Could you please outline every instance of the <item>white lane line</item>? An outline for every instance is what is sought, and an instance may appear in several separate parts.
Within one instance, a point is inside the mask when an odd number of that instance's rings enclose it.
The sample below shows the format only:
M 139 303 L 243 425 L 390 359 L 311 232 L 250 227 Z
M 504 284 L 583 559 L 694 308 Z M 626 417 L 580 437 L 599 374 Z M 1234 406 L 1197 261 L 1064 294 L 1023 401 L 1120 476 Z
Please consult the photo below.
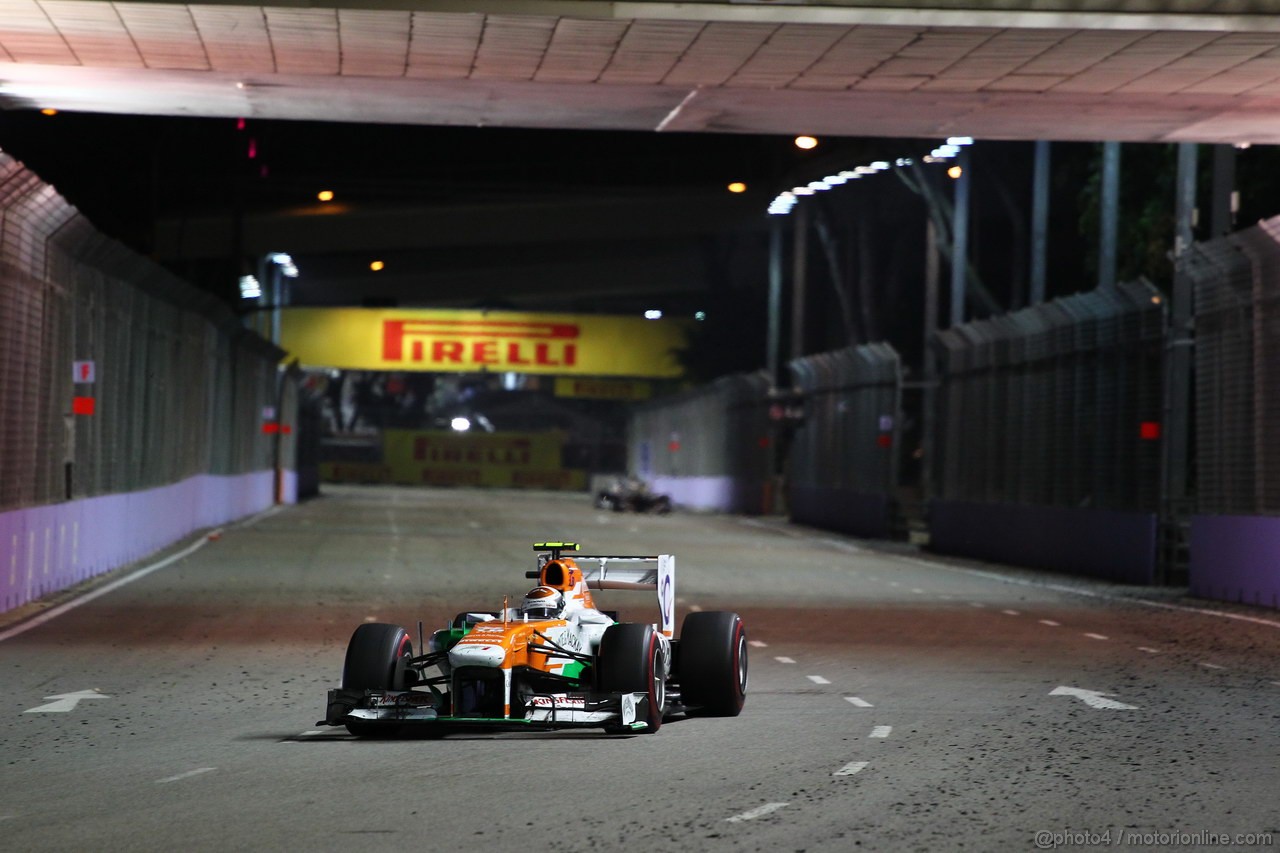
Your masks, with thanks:
M 874 726 L 869 736 L 871 738 L 888 738 L 892 730 L 892 726 L 886 725 Z
M 689 609 L 693 612 L 701 612 L 703 608 L 699 605 L 692 605 Z
M 981 609 L 986 607 L 985 603 L 977 602 L 969 602 L 970 606 L 975 608 L 979 608 Z
M 852 553 L 864 553 L 865 549 L 840 540 L 824 538 L 819 540 L 824 543 L 839 549 Z
M 1209 669 L 1218 670 L 1224 670 L 1227 668 L 1224 666 L 1208 662 L 1201 662 L 1200 665 L 1205 668 Z
M 808 675 L 807 678 L 814 683 L 820 685 L 826 685 L 831 683 L 830 681 L 821 676 L 817 675 Z
M 1084 636 L 1097 640 L 1107 640 L 1110 638 L 1108 636 L 1095 633 L 1084 633 Z
M 1052 620 L 1044 619 L 1039 620 L 1040 624 L 1052 627 L 1059 627 L 1061 623 Z
M 297 737 L 308 737 L 323 734 L 322 730 L 310 730 L 302 732 Z
M 858 697 L 852 696 L 845 696 L 845 700 L 856 707 L 863 708 L 873 708 L 872 704 Z
M 156 780 L 156 784 L 171 783 L 214 771 L 217 768 L 207 767 L 192 770 L 187 772 Z
M 793 658 L 785 656 L 778 656 L 774 658 L 777 662 L 785 664 L 795 664 L 796 662 Z
M 757 819 L 785 807 L 789 804 L 785 802 L 771 802 L 742 813 L 726 818 L 726 822 L 735 823 Z
M 1280 681 L 1274 681 L 1270 684 L 1280 687 Z
M 889 586 L 894 587 L 899 587 L 901 586 L 900 582 L 895 581 L 891 581 L 890 583 L 889 581 Z
M 749 640 L 748 643 L 751 647 L 760 648 L 765 648 L 768 644 L 762 641 L 756 640 Z
M 107 584 L 73 600 L 57 606 L 29 620 L 0 633 L 0 642 L 15 637 L 52 620 L 70 611 L 142 578 L 194 553 L 221 536 L 223 528 L 219 527 L 200 537 L 188 547 L 140 570 Z
M 920 588 L 912 588 L 910 591 L 914 594 L 923 594 L 924 590 Z
M 852 776 L 864 770 L 870 763 L 866 761 L 856 761 L 848 763 L 832 774 L 834 776 Z
M 1016 616 L 1021 615 L 1019 611 L 1011 609 L 1005 609 L 1001 611 L 1004 614 L 1012 616 Z
M 1141 646 L 1136 648 L 1146 653 L 1151 654 L 1159 654 L 1160 650 L 1149 647 Z

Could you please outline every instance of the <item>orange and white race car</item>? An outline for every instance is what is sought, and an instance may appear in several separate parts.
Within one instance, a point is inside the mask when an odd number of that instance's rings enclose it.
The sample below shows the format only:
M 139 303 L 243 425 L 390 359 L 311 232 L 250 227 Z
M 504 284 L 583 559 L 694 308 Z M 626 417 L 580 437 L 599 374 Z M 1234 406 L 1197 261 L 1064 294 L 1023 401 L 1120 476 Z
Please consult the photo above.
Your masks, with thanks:
M 425 654 L 416 655 L 407 629 L 377 622 L 359 626 L 349 641 L 340 688 L 329 690 L 326 716 L 318 725 L 344 726 L 355 736 L 390 735 L 409 725 L 440 734 L 467 727 L 552 729 L 590 726 L 618 733 L 656 733 L 664 719 L 683 712 L 736 717 L 744 705 L 748 676 L 747 638 L 742 619 L 734 612 L 692 612 L 685 617 L 679 638 L 674 638 L 675 564 L 674 556 L 564 556 L 579 549 L 574 542 L 537 543 L 538 568 L 525 574 L 538 582 L 517 608 L 504 605 L 500 613 L 463 612 L 445 628 L 432 633 Z M 596 609 L 592 592 L 600 590 L 653 590 L 658 594 L 659 623 L 619 623 L 614 612 Z M 595 563 L 592 571 L 583 571 L 578 562 Z M 418 624 L 419 648 L 423 646 L 423 628 Z

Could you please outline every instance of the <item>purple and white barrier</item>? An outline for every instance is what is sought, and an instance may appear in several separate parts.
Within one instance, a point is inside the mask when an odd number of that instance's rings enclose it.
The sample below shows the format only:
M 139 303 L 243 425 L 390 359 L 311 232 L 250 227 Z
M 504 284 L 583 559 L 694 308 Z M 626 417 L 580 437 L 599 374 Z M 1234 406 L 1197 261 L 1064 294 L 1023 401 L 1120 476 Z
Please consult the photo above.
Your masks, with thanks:
M 1272 516 L 1193 516 L 1191 520 L 1189 586 L 1191 594 L 1203 598 L 1280 608 L 1280 517 Z
M 199 475 L 178 483 L 137 492 L 101 496 L 63 503 L 0 513 L 0 612 L 8 611 L 92 577 L 144 558 L 193 532 L 239 519 L 272 506 L 275 502 L 274 472 L 269 470 L 231 476 Z M 287 471 L 281 488 L 286 502 L 296 502 L 296 473 Z

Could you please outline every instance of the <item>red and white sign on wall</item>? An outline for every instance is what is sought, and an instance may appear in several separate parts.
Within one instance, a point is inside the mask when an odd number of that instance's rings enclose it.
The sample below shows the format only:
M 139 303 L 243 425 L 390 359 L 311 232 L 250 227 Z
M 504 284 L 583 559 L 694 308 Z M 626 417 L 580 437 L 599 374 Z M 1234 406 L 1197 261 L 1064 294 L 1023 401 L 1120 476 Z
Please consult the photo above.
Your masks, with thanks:
M 96 369 L 94 360 L 79 360 L 73 362 L 73 382 L 79 384 L 87 384 L 94 383 L 96 378 Z

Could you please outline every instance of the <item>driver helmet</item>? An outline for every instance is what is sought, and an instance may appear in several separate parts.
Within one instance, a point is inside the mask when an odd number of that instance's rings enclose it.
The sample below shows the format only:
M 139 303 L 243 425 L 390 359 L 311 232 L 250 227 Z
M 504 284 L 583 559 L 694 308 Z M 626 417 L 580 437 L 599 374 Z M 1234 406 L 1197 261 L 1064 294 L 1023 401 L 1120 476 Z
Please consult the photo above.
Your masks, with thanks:
M 528 592 L 525 597 L 521 609 L 522 614 L 530 619 L 554 619 L 559 618 L 564 608 L 564 598 L 558 590 L 547 586 L 538 586 Z

